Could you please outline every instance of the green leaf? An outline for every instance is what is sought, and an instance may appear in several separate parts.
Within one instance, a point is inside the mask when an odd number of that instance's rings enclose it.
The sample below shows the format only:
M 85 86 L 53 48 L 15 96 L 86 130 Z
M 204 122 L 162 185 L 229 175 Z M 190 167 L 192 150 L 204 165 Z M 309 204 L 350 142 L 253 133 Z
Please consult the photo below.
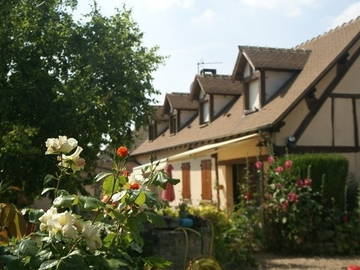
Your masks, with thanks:
M 53 187 L 51 187 L 43 189 L 43 192 L 42 190 L 41 195 L 43 195 L 52 190 L 53 190 L 57 189 Z
M 135 204 L 139 205 L 137 206 L 141 206 L 145 203 L 146 199 L 146 196 L 144 191 L 141 191 L 138 195 L 136 199 L 135 200 Z
M 33 256 L 37 253 L 38 249 L 36 242 L 30 239 L 25 239 L 24 241 L 23 239 L 19 245 L 18 251 L 19 255 L 24 256 Z
M 73 205 L 77 204 L 78 200 L 77 196 L 75 195 L 61 195 L 54 200 L 53 205 L 56 207 L 60 207 L 67 208 L 72 206 Z
M 83 208 L 87 210 L 91 210 L 98 209 L 101 204 L 102 206 L 102 202 L 96 198 L 92 197 L 84 196 L 80 196 L 80 201 L 83 205 Z
M 54 182 L 58 180 L 57 179 L 54 175 L 48 174 L 44 177 L 43 185 L 44 183 L 44 187 L 45 186 L 54 181 Z
M 115 233 L 110 233 L 104 238 L 103 243 L 104 247 L 110 247 L 116 235 Z
M 100 172 L 102 173 L 97 174 L 94 179 L 95 182 L 98 182 L 114 174 L 112 173 Z
M 118 270 L 120 267 L 124 266 L 128 266 L 128 264 L 126 262 L 119 259 L 108 259 L 106 260 L 109 268 L 114 270 Z
M 118 192 L 120 189 L 120 185 L 119 181 L 116 180 L 115 182 L 114 177 L 115 176 L 111 175 L 104 180 L 103 185 L 103 193 L 107 195 L 111 195 L 113 191 L 114 192 Z
M 172 264 L 172 262 L 162 258 L 158 257 L 146 257 L 142 260 L 144 260 L 145 264 L 153 268 L 150 269 L 156 268 L 154 269 L 165 269 L 171 266 Z
M 50 260 L 43 262 L 40 266 L 38 270 L 42 270 L 51 269 L 51 268 L 56 266 L 59 262 L 59 260 Z
M 28 212 L 28 216 L 29 222 L 33 223 L 37 223 L 39 222 L 39 218 L 45 213 L 44 210 L 40 209 L 29 209 Z
M 112 197 L 112 201 L 115 202 L 122 200 L 122 199 L 128 192 L 127 190 L 123 190 L 119 192 L 114 194 Z

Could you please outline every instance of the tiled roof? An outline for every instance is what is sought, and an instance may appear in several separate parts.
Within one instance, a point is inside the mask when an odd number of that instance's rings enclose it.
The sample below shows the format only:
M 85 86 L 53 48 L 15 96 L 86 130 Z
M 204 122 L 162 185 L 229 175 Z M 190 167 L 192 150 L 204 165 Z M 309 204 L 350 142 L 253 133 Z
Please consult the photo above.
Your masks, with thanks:
M 169 116 L 168 115 L 164 113 L 164 108 L 163 106 L 156 105 L 152 106 L 154 110 L 153 116 L 154 114 L 154 119 L 160 121 L 165 121 L 169 119 Z
M 298 49 L 269 48 L 267 47 L 243 46 L 239 46 L 240 51 L 244 54 L 253 65 L 255 69 L 266 68 L 276 69 L 297 70 L 302 70 L 310 54 L 310 50 Z
M 336 61 L 351 42 L 360 37 L 360 19 L 356 19 L 307 42 L 301 44 L 295 49 L 310 50 L 311 52 L 303 68 L 287 91 L 277 96 L 257 112 L 245 116 L 243 113 L 243 95 L 236 101 L 229 111 L 220 116 L 206 126 L 200 126 L 198 117 L 186 128 L 184 128 L 174 136 L 170 136 L 169 131 L 152 142 L 146 141 L 131 153 L 135 155 L 188 144 L 203 141 L 209 141 L 213 139 L 219 139 L 231 136 L 235 136 L 254 131 L 271 126 L 282 118 L 311 88 Z
M 191 92 L 191 97 L 194 98 L 199 94 L 200 87 L 205 93 L 211 94 L 234 95 L 240 95 L 243 91 L 243 87 L 241 83 L 237 80 L 233 80 L 231 76 L 223 75 L 196 75 L 194 82 L 192 83 Z
M 188 93 L 172 93 L 170 94 L 166 94 L 164 106 L 165 111 L 167 111 L 170 104 L 173 109 L 175 109 L 195 110 L 198 109 L 198 102 L 190 98 L 190 94 Z

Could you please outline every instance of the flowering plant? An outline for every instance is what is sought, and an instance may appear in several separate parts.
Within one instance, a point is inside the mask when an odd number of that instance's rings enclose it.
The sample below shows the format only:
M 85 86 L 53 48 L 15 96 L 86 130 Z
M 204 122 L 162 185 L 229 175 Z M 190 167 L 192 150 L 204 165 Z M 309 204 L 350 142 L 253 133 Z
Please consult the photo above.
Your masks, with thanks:
M 55 155 L 59 172 L 50 178 L 55 180 L 53 186 L 44 189 L 42 195 L 51 193 L 54 198 L 52 205 L 46 212 L 40 210 L 32 212 L 32 220 L 36 225 L 38 229 L 20 241 L 15 241 L 9 244 L 5 251 L 6 255 L 0 256 L 0 265 L 4 264 L 6 269 L 38 269 L 42 270 L 50 269 L 162 269 L 169 266 L 169 262 L 158 258 L 140 256 L 144 242 L 141 236 L 142 228 L 146 222 L 153 223 L 159 222 L 159 218 L 155 211 L 163 206 L 162 201 L 150 190 L 154 187 L 164 188 L 169 184 L 177 184 L 178 180 L 169 178 L 165 172 L 156 170 L 156 164 L 150 166 L 144 170 L 144 177 L 140 180 L 130 180 L 126 165 L 128 157 L 128 150 L 124 145 L 114 151 L 114 164 L 111 172 L 101 172 L 95 177 L 94 182 L 102 182 L 102 199 L 94 197 L 71 193 L 67 190 L 61 188 L 61 183 L 67 176 L 80 177 L 79 172 L 85 165 L 85 160 L 79 156 L 83 150 L 75 139 L 64 136 L 58 138 L 51 138 L 46 141 L 46 155 Z
M 312 181 L 310 177 L 310 171 L 308 171 L 308 175 L 305 179 L 301 179 L 295 170 L 294 172 L 293 161 L 288 159 L 284 161 L 276 160 L 272 155 L 268 159 L 268 166 L 266 169 L 262 168 L 258 170 L 259 174 L 263 177 L 262 181 L 265 181 L 263 201 L 261 206 L 264 213 L 264 220 L 269 231 L 268 236 L 268 243 L 279 245 L 277 248 L 290 248 L 295 249 L 305 243 L 311 242 L 311 240 L 321 217 L 322 207 L 320 193 L 312 190 Z

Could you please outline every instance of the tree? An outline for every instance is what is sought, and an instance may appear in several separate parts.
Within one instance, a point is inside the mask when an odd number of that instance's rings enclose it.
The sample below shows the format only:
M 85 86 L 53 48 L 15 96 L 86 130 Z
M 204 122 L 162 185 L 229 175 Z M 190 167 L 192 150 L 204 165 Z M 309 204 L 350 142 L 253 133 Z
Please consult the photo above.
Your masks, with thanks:
M 102 145 L 116 146 L 122 144 L 130 144 L 133 127 L 142 125 L 150 112 L 150 96 L 156 93 L 152 85 L 152 74 L 163 60 L 157 53 L 157 48 L 147 48 L 142 43 L 142 33 L 131 17 L 131 11 L 125 8 L 119 9 L 114 16 L 104 17 L 95 6 L 83 22 L 75 22 L 72 16 L 72 11 L 76 6 L 77 0 L 0 0 L 0 182 L 23 189 L 29 194 L 35 194 L 42 186 L 42 178 L 56 165 L 47 161 L 43 154 L 45 149 L 43 142 L 49 137 L 54 137 L 60 134 L 78 138 L 80 144 L 89 146 L 84 154 L 88 164 L 87 168 L 92 168 Z

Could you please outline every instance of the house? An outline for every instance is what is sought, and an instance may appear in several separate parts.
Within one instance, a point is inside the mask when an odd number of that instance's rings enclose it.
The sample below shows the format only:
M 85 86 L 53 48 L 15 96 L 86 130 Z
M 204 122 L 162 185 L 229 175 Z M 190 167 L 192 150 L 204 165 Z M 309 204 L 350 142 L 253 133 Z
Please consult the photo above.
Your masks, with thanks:
M 147 164 L 151 155 L 160 161 L 159 168 L 171 163 L 173 177 L 181 179 L 181 183 L 175 187 L 176 200 L 171 203 L 175 205 L 182 201 L 198 204 L 203 201 L 213 202 L 224 208 L 231 209 L 239 194 L 237 187 L 243 176 L 246 162 L 252 163 L 259 159 L 264 159 L 269 154 L 264 142 L 271 142 L 277 152 L 282 153 L 286 147 L 293 153 L 312 152 L 322 152 L 339 153 L 348 158 L 351 172 L 356 178 L 360 178 L 359 132 L 360 118 L 360 19 L 358 18 L 293 48 L 271 48 L 248 46 L 239 46 L 239 51 L 232 74 L 228 76 L 218 75 L 215 70 L 204 70 L 194 78 L 188 94 L 173 93 L 166 95 L 162 110 L 161 130 L 151 131 L 151 136 L 135 149 L 130 155 L 141 164 Z

